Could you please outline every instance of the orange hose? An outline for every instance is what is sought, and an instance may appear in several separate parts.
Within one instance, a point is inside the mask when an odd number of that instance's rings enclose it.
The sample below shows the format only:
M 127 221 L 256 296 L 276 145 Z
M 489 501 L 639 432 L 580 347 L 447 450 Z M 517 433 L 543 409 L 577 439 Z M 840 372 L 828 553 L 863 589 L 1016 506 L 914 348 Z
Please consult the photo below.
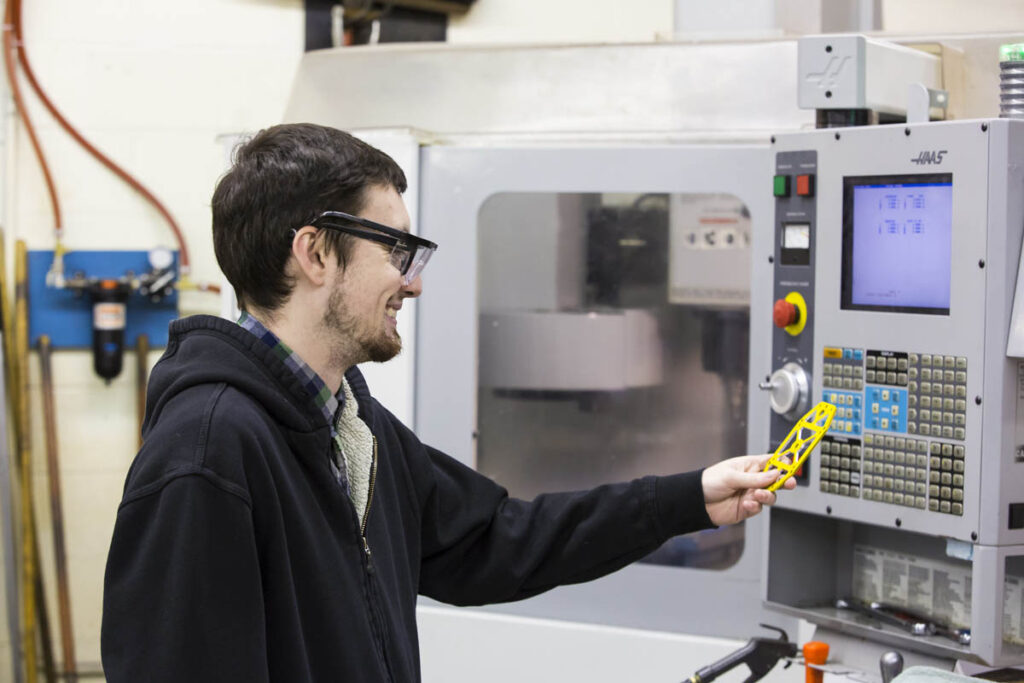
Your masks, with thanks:
M 44 106 L 67 133 L 97 160 L 151 203 L 168 223 L 179 245 L 181 269 L 187 273 L 190 267 L 188 250 L 182 231 L 174 218 L 160 200 L 136 179 L 93 145 L 67 120 L 51 101 L 38 81 L 31 66 L 24 43 L 21 19 L 21 0 L 8 0 L 8 7 L 13 8 L 13 27 L 20 64 L 29 83 Z M 12 91 L 17 92 L 13 86 Z
M 51 202 L 56 229 L 59 237 L 62 226 L 62 212 L 56 188 L 49 166 L 24 102 L 17 79 L 15 57 L 16 44 L 20 41 L 14 28 L 20 8 L 18 0 L 8 0 L 5 12 L 3 31 L 3 43 L 5 67 L 15 105 L 21 117 L 44 176 Z

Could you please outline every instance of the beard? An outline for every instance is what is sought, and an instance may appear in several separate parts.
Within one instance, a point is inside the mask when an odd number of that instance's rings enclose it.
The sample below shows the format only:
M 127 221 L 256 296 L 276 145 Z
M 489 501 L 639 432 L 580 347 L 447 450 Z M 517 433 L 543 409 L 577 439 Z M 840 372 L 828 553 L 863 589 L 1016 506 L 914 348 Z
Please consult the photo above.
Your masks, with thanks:
M 339 283 L 330 293 L 327 310 L 322 317 L 321 326 L 333 340 L 332 349 L 332 361 L 342 365 L 362 363 L 368 361 L 385 363 L 399 354 L 402 348 L 402 341 L 397 331 L 392 335 L 385 329 L 378 327 L 372 331 L 360 332 L 357 320 L 346 309 L 342 288 Z

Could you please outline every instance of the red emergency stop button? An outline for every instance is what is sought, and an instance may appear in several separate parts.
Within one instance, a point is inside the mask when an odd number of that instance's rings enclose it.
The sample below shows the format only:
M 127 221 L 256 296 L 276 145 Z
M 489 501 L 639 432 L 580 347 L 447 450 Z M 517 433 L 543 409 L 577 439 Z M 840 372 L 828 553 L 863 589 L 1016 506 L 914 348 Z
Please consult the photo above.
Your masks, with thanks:
M 786 328 L 799 322 L 799 310 L 796 305 L 784 299 L 780 299 L 775 302 L 773 310 L 773 320 L 775 325 L 780 328 Z
M 814 174 L 804 174 L 796 176 L 796 192 L 798 196 L 810 197 L 814 195 Z

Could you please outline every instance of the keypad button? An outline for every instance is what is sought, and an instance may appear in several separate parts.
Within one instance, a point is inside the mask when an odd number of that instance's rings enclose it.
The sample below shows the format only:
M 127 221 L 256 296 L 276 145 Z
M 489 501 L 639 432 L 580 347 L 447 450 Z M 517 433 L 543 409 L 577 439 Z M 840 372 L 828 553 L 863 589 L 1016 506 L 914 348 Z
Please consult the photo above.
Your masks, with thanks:
M 893 503 L 894 494 L 890 491 L 885 491 L 883 497 L 883 502 L 889 503 Z
M 932 442 L 930 447 L 930 451 L 932 455 L 941 455 L 941 450 L 942 444 L 938 442 Z
M 923 381 L 920 385 L 920 392 L 923 394 L 930 394 L 932 389 L 931 383 L 927 381 Z
M 896 383 L 901 386 L 907 386 L 908 382 L 908 377 L 907 373 L 898 373 Z
M 941 455 L 948 456 L 952 455 L 952 445 L 948 444 L 941 444 Z
M 922 409 L 919 413 L 921 421 L 927 421 L 931 419 L 931 411 L 926 409 Z
M 906 358 L 897 359 L 897 370 L 902 371 L 906 371 L 908 368 L 908 362 Z
M 953 447 L 953 454 L 955 458 L 962 459 L 965 454 L 965 450 L 964 446 L 958 445 Z
M 953 431 L 953 427 L 942 427 L 942 437 L 945 438 L 950 439 L 954 437 Z
M 930 434 L 930 428 L 927 424 L 923 424 L 918 426 L 918 433 L 922 435 L 926 436 Z
M 944 382 L 949 383 L 954 382 L 955 373 L 951 370 L 944 370 L 942 378 Z
M 956 414 L 954 418 L 954 424 L 959 427 L 964 427 L 966 423 L 966 416 L 962 414 Z
M 829 487 L 829 492 L 831 493 L 838 494 L 839 490 L 839 484 L 835 482 L 830 482 Z
M 932 377 L 932 370 L 929 368 L 925 368 L 921 370 L 921 379 L 927 381 L 931 381 Z
M 867 370 L 865 373 L 865 377 L 866 381 L 871 382 L 876 381 L 876 374 L 875 370 Z
M 877 489 L 872 492 L 872 499 L 877 502 L 882 502 L 883 494 L 884 493 L 880 490 Z
M 851 455 L 855 457 L 859 457 L 861 453 L 861 447 L 858 445 L 852 445 L 851 450 Z
M 951 384 L 946 384 L 943 388 L 943 395 L 950 397 L 955 395 L 956 387 Z
M 893 494 L 893 501 L 895 504 L 904 505 L 904 496 L 902 492 L 897 492 Z
M 908 391 L 912 394 L 918 392 L 918 382 L 913 380 L 908 383 Z
M 910 368 L 906 374 L 909 379 L 917 379 L 919 374 L 918 368 Z
M 956 358 L 956 369 L 961 370 L 967 370 L 967 358 L 962 356 Z
M 915 485 L 915 493 L 919 496 L 924 496 L 927 492 L 927 485 L 923 482 L 916 482 Z
M 842 469 L 839 473 L 839 478 L 840 482 L 849 483 L 850 479 L 850 472 Z
M 932 355 L 928 354 L 921 354 L 921 364 L 924 366 L 932 366 Z
M 952 356 L 944 356 L 944 367 L 947 369 L 951 369 L 955 368 L 956 359 Z
M 952 474 L 948 472 L 941 472 L 940 475 L 940 481 L 939 483 L 943 485 L 948 486 L 952 484 Z
M 965 384 L 967 380 L 966 379 L 966 372 L 960 371 L 955 372 L 955 381 L 959 384 Z
M 876 357 L 868 355 L 865 360 L 865 364 L 867 368 L 872 369 L 876 367 Z
M 939 501 L 936 499 L 929 499 L 928 502 L 928 509 L 931 511 L 939 511 Z
M 955 396 L 959 398 L 966 398 L 966 387 L 961 385 L 962 386 L 957 386 L 955 392 Z
M 918 496 L 916 506 L 919 509 L 925 509 L 927 504 L 926 498 L 922 496 Z
M 850 486 L 845 483 L 841 483 L 839 487 L 839 492 L 841 495 L 848 496 L 850 492 Z
M 887 370 L 897 370 L 897 358 L 890 357 L 886 359 L 886 366 Z
M 952 412 L 944 412 L 942 418 L 943 424 L 948 425 L 953 425 L 954 416 Z
M 962 460 L 955 460 L 953 464 L 953 471 L 959 473 L 963 473 L 965 470 L 965 462 Z
M 938 470 L 941 466 L 941 458 L 936 456 L 932 456 L 930 460 L 930 466 L 932 470 Z
M 933 484 L 939 484 L 940 480 L 940 473 L 938 470 L 934 470 L 929 473 L 929 482 Z
M 954 428 L 953 438 L 960 440 L 964 440 L 966 435 L 965 428 L 961 427 Z
M 915 353 L 910 353 L 909 356 L 909 361 L 911 365 L 913 365 L 918 364 L 920 359 L 919 354 Z
M 897 381 L 897 372 L 891 371 L 886 373 L 886 379 L 885 381 L 889 384 L 895 384 Z
M 930 485 L 929 488 L 929 496 L 936 498 L 939 496 L 939 485 Z
M 829 485 L 827 481 L 822 480 L 819 487 L 820 491 L 828 493 Z
M 939 511 L 943 513 L 951 513 L 951 502 L 947 500 L 941 500 L 939 506 Z
M 959 488 L 952 489 L 952 500 L 955 501 L 962 502 L 964 498 L 963 490 Z
M 945 457 L 941 459 L 941 470 L 951 471 L 953 467 L 953 462 L 952 458 L 945 458 Z
M 864 387 L 864 381 L 861 379 L 853 379 L 853 386 L 854 390 L 861 391 Z
M 952 514 L 959 516 L 963 515 L 963 503 L 954 502 L 951 507 Z

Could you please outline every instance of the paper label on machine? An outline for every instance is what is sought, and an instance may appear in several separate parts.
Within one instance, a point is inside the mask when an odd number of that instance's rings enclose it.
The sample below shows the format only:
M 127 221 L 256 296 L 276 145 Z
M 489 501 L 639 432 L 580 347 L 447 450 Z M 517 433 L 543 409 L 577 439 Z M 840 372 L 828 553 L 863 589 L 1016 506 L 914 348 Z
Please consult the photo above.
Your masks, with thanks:
M 971 628 L 971 573 L 969 568 L 952 563 L 926 559 L 863 545 L 854 547 L 853 586 L 854 597 L 865 602 L 879 602 L 910 609 L 957 628 Z
M 1003 641 L 1024 645 L 1024 579 L 1018 577 L 1006 576 L 1005 583 L 1003 625 Z

